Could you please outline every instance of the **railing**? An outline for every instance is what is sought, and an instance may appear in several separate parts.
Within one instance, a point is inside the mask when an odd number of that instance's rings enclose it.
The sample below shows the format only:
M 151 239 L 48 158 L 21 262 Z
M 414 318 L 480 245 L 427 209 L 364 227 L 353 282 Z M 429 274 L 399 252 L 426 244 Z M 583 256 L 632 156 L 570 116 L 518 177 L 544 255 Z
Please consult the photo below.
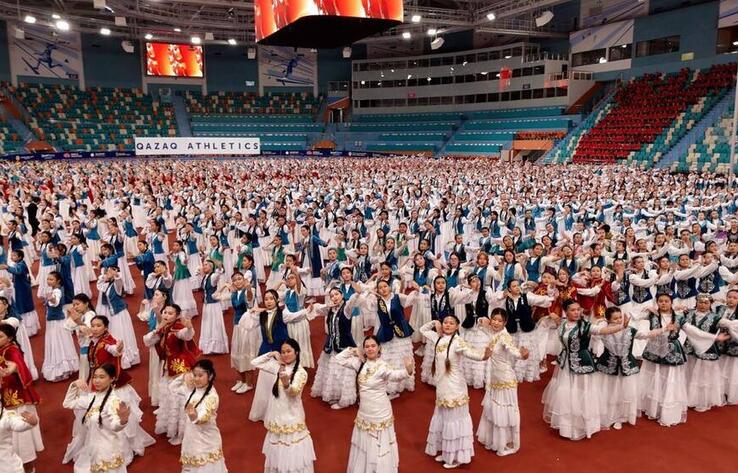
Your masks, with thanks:
M 548 81 L 573 80 L 580 80 L 593 81 L 593 73 L 586 71 L 566 71 L 568 72 L 548 73 Z

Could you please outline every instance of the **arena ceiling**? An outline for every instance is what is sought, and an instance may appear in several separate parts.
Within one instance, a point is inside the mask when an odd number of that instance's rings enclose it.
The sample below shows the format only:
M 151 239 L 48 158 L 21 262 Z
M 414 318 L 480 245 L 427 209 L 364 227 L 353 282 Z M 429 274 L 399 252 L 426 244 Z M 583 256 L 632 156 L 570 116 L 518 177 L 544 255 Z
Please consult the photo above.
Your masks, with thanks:
M 33 16 L 39 24 L 53 25 L 56 20 L 51 15 L 58 15 L 68 22 L 73 30 L 89 33 L 99 33 L 102 28 L 110 29 L 110 35 L 133 40 L 144 39 L 147 34 L 158 40 L 182 42 L 189 42 L 192 36 L 199 36 L 204 44 L 228 44 L 229 39 L 239 45 L 251 45 L 255 43 L 253 13 L 253 2 L 226 0 L 103 0 L 19 0 L 0 0 L 0 18 L 22 24 L 27 15 Z M 568 0 L 405 0 L 405 24 L 361 41 L 380 43 L 403 43 L 403 33 L 409 32 L 413 35 L 428 35 L 428 30 L 436 29 L 438 34 L 473 29 L 478 33 L 498 35 L 508 41 L 521 37 L 565 37 L 572 25 L 563 19 L 555 18 L 543 27 L 537 27 L 534 20 L 547 10 Z M 125 26 L 115 24 L 115 17 L 125 18 Z M 415 24 L 412 20 L 414 14 L 422 19 Z

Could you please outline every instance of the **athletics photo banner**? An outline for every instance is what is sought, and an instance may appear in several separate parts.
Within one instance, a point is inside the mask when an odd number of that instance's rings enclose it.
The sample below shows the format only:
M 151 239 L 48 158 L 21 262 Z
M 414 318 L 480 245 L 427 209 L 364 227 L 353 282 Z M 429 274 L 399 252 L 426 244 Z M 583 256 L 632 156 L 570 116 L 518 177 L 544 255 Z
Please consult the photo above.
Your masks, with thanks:
M 135 137 L 135 152 L 137 156 L 189 155 L 223 155 L 260 154 L 260 138 L 252 138 L 194 137 Z

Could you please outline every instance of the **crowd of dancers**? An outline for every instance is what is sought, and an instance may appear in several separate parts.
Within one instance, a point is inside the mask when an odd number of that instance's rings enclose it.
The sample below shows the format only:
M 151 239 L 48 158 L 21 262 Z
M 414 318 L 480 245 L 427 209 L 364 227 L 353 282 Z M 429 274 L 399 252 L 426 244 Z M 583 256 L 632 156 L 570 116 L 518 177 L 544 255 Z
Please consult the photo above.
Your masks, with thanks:
M 564 437 L 577 441 L 609 428 L 620 429 L 644 416 L 667 427 L 686 422 L 688 407 L 700 411 L 738 402 L 738 206 L 731 181 L 720 175 L 674 174 L 621 167 L 504 165 L 486 160 L 438 161 L 414 158 L 383 159 L 139 161 L 1 164 L 0 231 L 0 448 L 9 460 L 2 471 L 33 471 L 37 451 L 43 450 L 34 380 L 71 382 L 62 406 L 70 410 L 71 439 L 62 462 L 73 462 L 75 472 L 120 472 L 156 441 L 140 426 L 144 413 L 127 369 L 142 362 L 140 349 L 150 348 L 147 390 L 156 418 L 155 431 L 179 447 L 182 472 L 227 472 L 217 420 L 219 401 L 211 355 L 229 354 L 236 395 L 255 390 L 248 418 L 265 426 L 264 472 L 312 472 L 316 454 L 301 401 L 304 389 L 339 410 L 358 403 L 347 472 L 396 472 L 400 463 L 391 400 L 415 387 L 417 369 L 421 382 L 436 386 L 435 408 L 429 426 L 425 452 L 450 470 L 473 460 L 475 442 L 503 457 L 521 448 L 517 384 L 538 381 L 542 372 L 555 367 L 543 397 L 543 418 Z M 469 410 L 469 389 L 484 389 L 483 411 L 475 434 Z M 311 346 L 310 320 L 324 319 L 325 337 L 320 347 Z M 29 337 L 44 336 L 44 352 L 33 354 Z M 134 300 L 136 271 L 144 284 L 143 300 Z M 148 324 L 143 341 L 136 338 L 133 324 Z M 232 314 L 232 338 L 228 338 L 223 314 Z M 197 304 L 193 292 L 202 291 L 202 304 Z

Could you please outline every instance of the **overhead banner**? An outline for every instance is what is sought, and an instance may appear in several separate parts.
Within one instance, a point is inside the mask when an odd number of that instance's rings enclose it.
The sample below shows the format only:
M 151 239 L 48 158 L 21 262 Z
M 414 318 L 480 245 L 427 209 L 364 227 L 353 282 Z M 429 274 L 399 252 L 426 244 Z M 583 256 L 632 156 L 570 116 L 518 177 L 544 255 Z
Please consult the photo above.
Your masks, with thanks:
M 308 49 L 274 46 L 258 46 L 259 85 L 262 92 L 265 87 L 311 87 L 317 96 L 317 54 Z
M 260 154 L 260 139 L 236 137 L 232 138 L 214 137 L 135 137 L 135 152 L 137 156 L 194 155 L 240 155 L 247 154 L 251 155 Z
M 80 80 L 83 71 L 82 62 L 81 41 L 79 32 L 68 32 L 64 33 L 45 26 L 23 24 L 18 26 L 10 25 L 7 30 L 10 47 L 10 57 L 11 73 L 14 77 L 21 76 L 26 76 Z M 24 30 L 24 39 L 17 38 L 15 34 L 17 28 Z

